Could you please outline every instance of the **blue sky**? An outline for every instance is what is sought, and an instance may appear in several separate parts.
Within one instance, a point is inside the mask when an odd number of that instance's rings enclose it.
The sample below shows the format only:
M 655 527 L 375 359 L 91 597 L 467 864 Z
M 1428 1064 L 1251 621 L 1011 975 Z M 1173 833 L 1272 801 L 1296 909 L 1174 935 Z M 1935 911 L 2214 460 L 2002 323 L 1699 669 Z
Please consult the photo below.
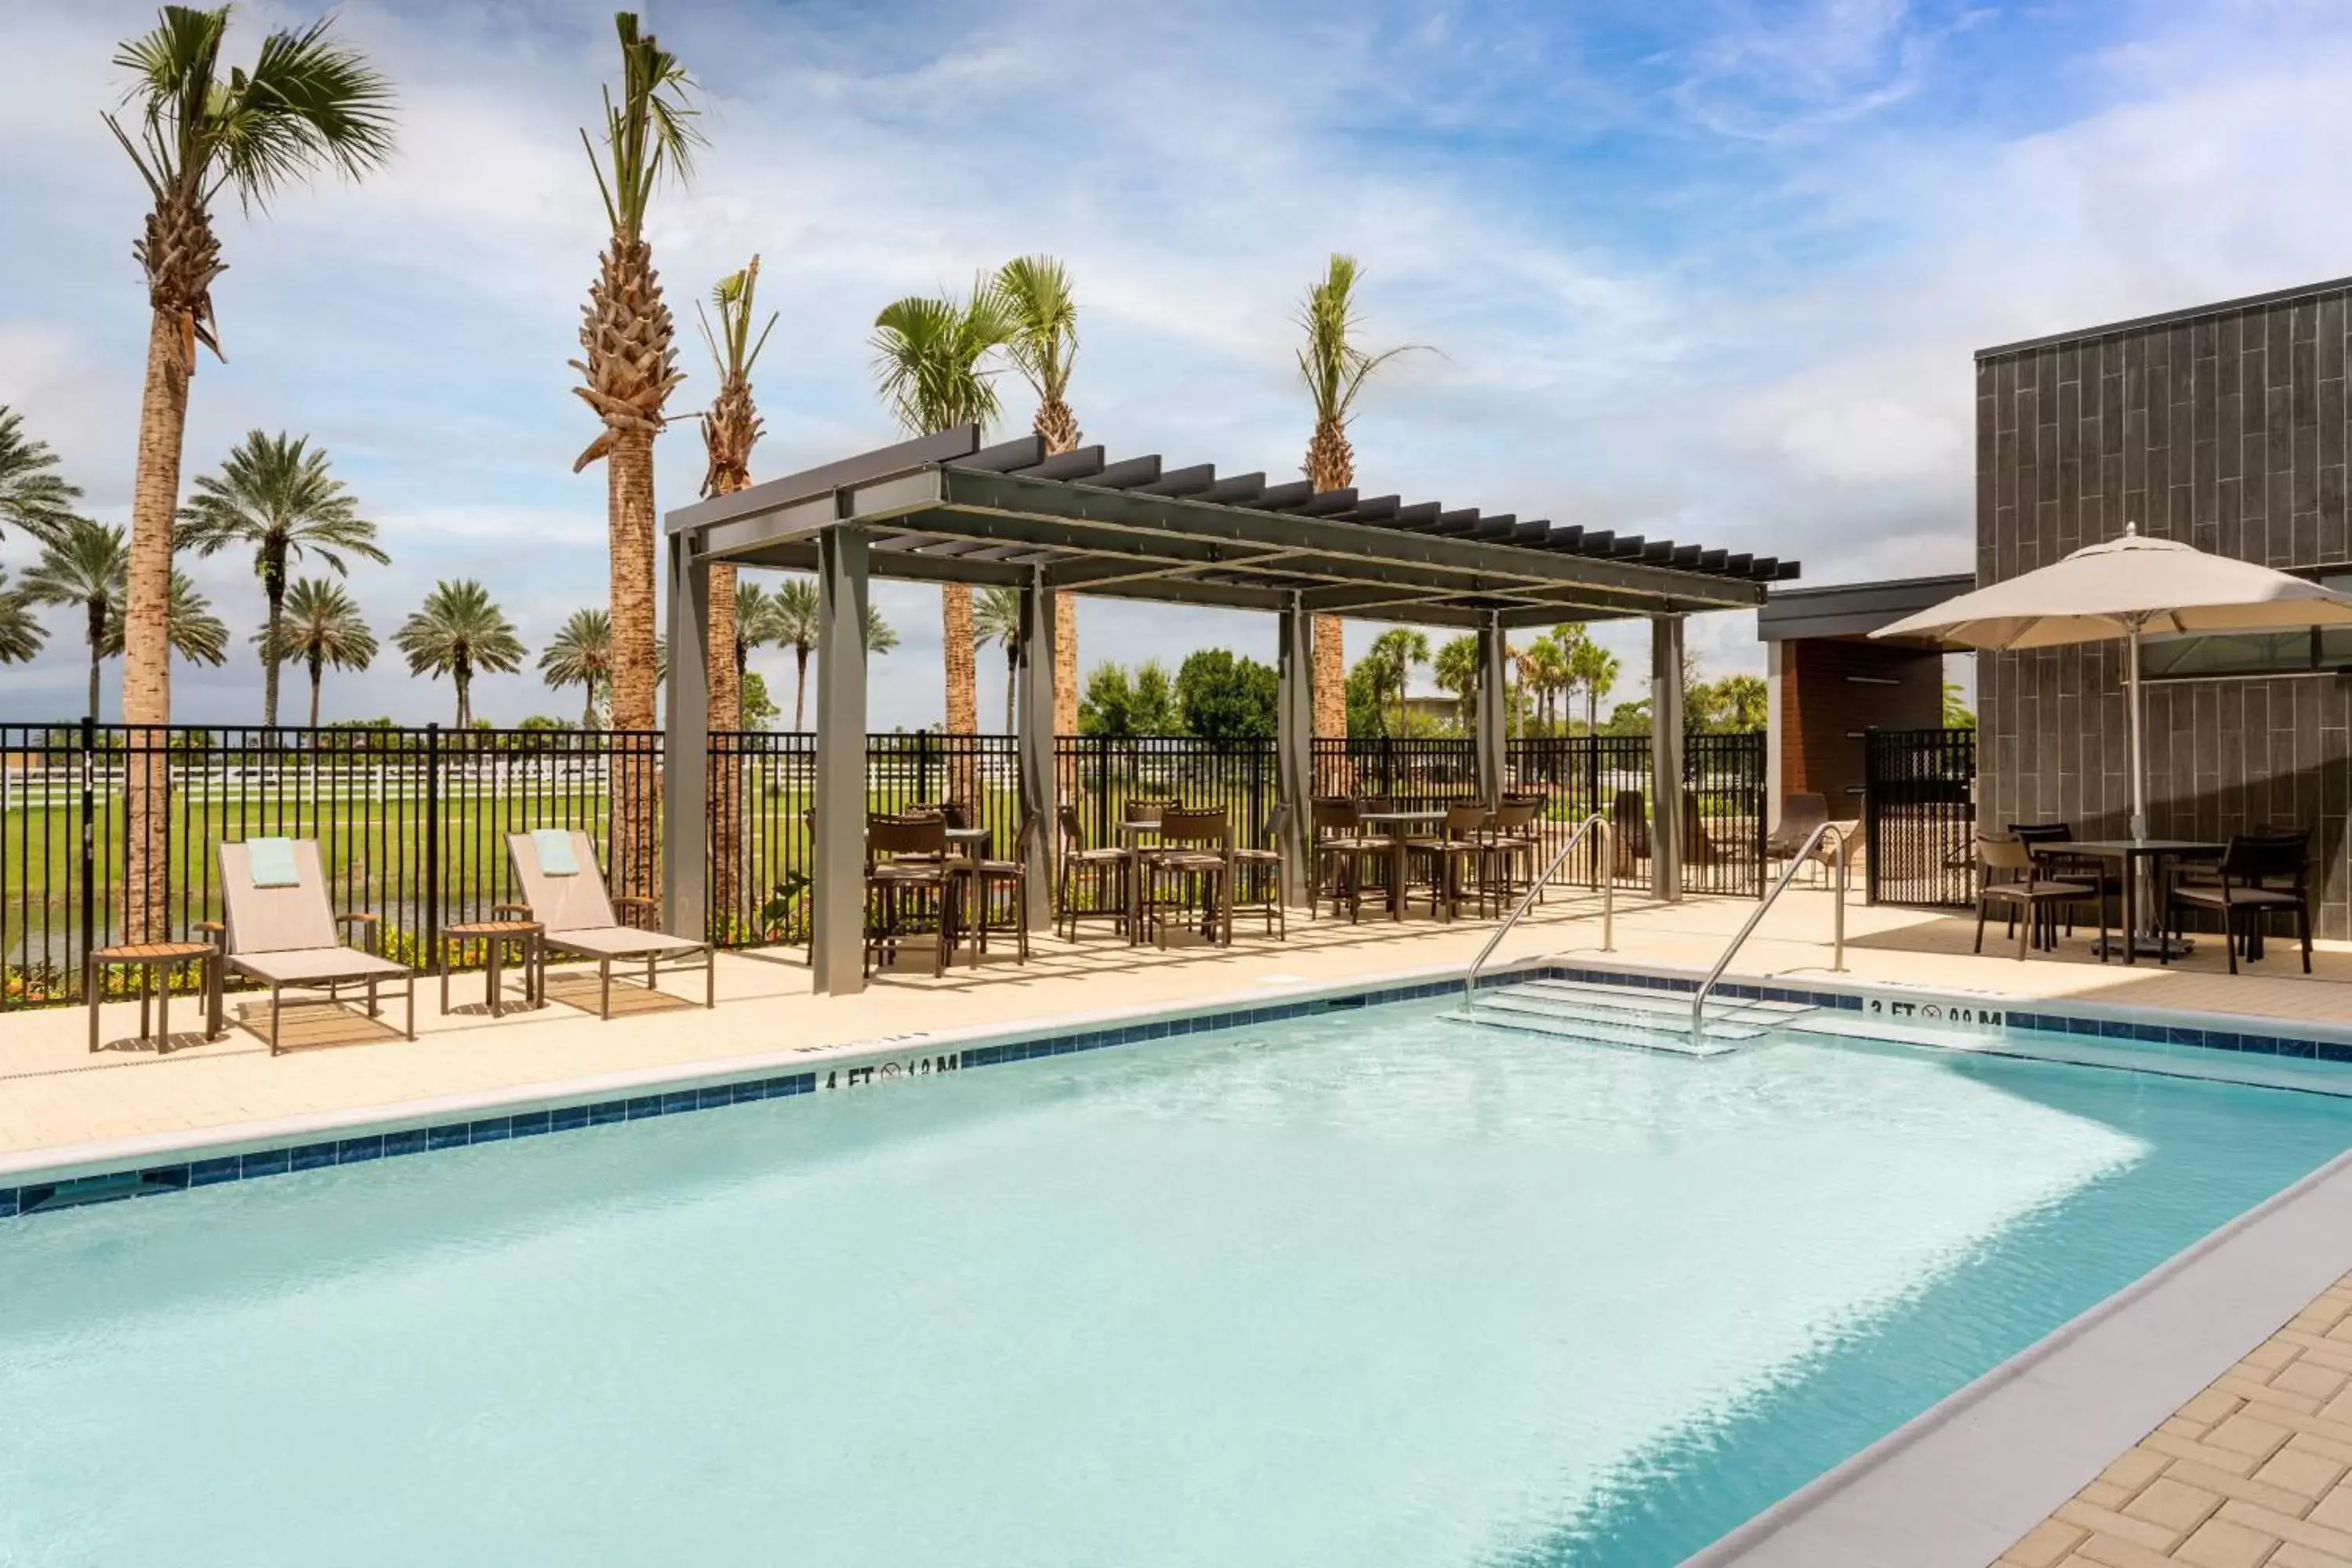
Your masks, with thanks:
M 1370 488 L 1803 559 L 1809 583 L 1966 568 L 1969 562 L 1971 349 L 2045 331 L 2352 272 L 2352 8 L 2319 0 L 2110 0 L 1968 5 L 1940 0 L 1602 0 L 1570 5 L 798 5 L 656 0 L 650 20 L 707 87 L 710 146 L 690 189 L 664 193 L 651 233 L 677 310 L 757 250 L 765 302 L 783 312 L 757 379 L 768 428 L 754 470 L 769 476 L 890 439 L 864 343 L 875 310 L 1028 250 L 1051 251 L 1073 268 L 1085 315 L 1074 402 L 1091 440 L 1240 470 L 1296 471 L 1308 430 L 1289 361 L 1296 299 L 1332 249 L 1360 256 L 1371 341 L 1431 342 L 1368 393 L 1354 437 Z M 251 426 L 312 434 L 379 521 L 396 562 L 356 584 L 383 637 L 441 575 L 485 578 L 536 648 L 571 609 L 604 597 L 604 477 L 569 468 L 593 429 L 567 370 L 601 218 L 577 137 L 614 55 L 606 6 L 352 3 L 340 18 L 399 86 L 403 148 L 381 175 L 287 192 L 265 221 L 221 215 L 228 271 L 215 295 L 230 363 L 200 370 L 189 428 L 191 478 Z M 144 5 L 1 0 L 0 400 L 23 411 L 104 519 L 126 516 L 145 317 L 131 255 L 142 189 L 97 118 L 114 94 L 113 41 L 149 24 Z M 1078 612 L 1084 658 L 1177 658 L 1205 643 L 1267 655 L 1273 626 L 1261 617 L 1093 603 Z M 878 668 L 877 722 L 929 723 L 940 712 L 936 594 L 886 585 L 879 599 L 905 641 Z M 328 716 L 446 717 L 448 695 L 384 663 L 328 683 Z M 79 712 L 80 656 L 62 617 L 40 662 L 1 676 L 10 718 Z M 257 715 L 258 673 L 244 644 L 226 670 L 180 673 L 177 714 L 206 721 Z M 577 707 L 529 675 L 480 682 L 476 708 L 500 721 Z M 1748 616 L 1719 616 L 1694 628 L 1709 670 L 1761 668 Z M 662 504 L 690 500 L 702 471 L 698 436 L 682 424 L 657 448 Z M 259 591 L 242 562 L 194 566 L 233 626 L 257 620 Z M 274 4 L 239 7 L 240 47 L 315 11 Z M 684 338 L 678 410 L 698 408 L 711 382 L 698 339 Z M 1008 428 L 1025 426 L 1029 399 L 1007 384 Z M 1638 669 L 1640 633 L 1610 633 Z

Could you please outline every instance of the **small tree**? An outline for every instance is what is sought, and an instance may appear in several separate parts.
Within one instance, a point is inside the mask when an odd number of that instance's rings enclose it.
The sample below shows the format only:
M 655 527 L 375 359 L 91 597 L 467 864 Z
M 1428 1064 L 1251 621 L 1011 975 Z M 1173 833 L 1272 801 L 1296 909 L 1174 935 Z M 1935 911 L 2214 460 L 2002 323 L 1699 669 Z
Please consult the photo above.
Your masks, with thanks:
M 478 581 L 441 581 L 420 609 L 405 621 L 394 639 L 406 658 L 413 675 L 450 675 L 456 689 L 456 727 L 471 727 L 470 686 L 477 672 L 514 673 L 519 669 L 526 651 L 514 628 Z
M 1175 683 L 1175 703 L 1183 733 L 1218 744 L 1275 738 L 1278 715 L 1278 677 L 1272 668 L 1223 649 L 1201 649 L 1188 656 L 1180 668 Z
M 1475 634 L 1464 634 L 1448 640 L 1438 648 L 1433 666 L 1435 681 L 1443 689 L 1454 696 L 1457 705 L 1457 722 L 1462 732 L 1468 736 L 1475 728 L 1474 706 L 1476 697 L 1480 673 L 1478 638 Z
M 276 649 L 279 658 L 299 660 L 307 669 L 310 685 L 309 724 L 318 728 L 323 670 L 329 664 L 339 669 L 365 669 L 372 662 L 378 646 L 356 605 L 340 584 L 322 579 L 301 579 L 293 584 L 286 595 Z M 265 640 L 270 634 L 266 626 L 260 635 Z

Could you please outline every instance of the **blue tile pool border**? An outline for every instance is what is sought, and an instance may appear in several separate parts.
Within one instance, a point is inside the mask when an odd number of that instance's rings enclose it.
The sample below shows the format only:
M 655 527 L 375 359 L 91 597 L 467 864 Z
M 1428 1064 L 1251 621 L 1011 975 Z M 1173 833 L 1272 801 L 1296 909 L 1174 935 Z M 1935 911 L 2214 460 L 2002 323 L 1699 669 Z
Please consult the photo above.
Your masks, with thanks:
M 159 1195 L 205 1186 L 800 1096 L 899 1075 L 898 1063 L 850 1061 L 798 1072 L 459 1120 L 423 1127 L 321 1139 L 89 1176 L 0 1187 L 0 1220 L 56 1212 L 100 1201 Z M 1456 994 L 1463 984 L 1457 977 L 1228 1008 L 1209 1013 L 1043 1033 L 1034 1038 L 943 1049 L 922 1058 L 920 1070 L 961 1070 Z M 2031 1010 L 1982 1001 L 1980 1026 L 2352 1065 L 2352 1043 L 2260 1031 L 2255 1017 L 2227 1030 L 2101 1016 Z M 1553 962 L 1527 964 L 1480 977 L 1482 989 L 1549 978 L 1689 994 L 1698 984 L 1693 976 Z M 1720 984 L 1715 994 L 1730 999 L 1787 1002 L 1853 1013 L 1864 1011 L 1865 992 L 1741 982 Z

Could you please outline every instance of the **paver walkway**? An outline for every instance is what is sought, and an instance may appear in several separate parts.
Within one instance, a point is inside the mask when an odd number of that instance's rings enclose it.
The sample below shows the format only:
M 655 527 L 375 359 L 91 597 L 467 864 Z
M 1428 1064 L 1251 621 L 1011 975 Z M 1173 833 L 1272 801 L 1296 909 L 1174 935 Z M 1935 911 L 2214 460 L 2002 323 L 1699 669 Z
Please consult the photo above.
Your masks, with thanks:
M 1998 1560 L 2000 1568 L 2352 1568 L 2352 1275 L 2347 1275 L 2145 1437 Z

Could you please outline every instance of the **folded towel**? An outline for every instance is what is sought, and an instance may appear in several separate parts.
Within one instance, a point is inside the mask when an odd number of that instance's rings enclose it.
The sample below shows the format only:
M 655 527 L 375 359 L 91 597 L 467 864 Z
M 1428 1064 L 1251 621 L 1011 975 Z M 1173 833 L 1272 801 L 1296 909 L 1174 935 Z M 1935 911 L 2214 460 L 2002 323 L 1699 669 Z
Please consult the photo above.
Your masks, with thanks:
M 257 888 L 283 888 L 299 886 L 301 879 L 297 866 L 293 838 L 282 837 L 263 837 L 246 839 L 252 884 Z
M 532 833 L 541 874 L 550 877 L 567 877 L 578 875 L 580 868 L 573 849 L 571 831 L 567 829 L 538 829 Z

